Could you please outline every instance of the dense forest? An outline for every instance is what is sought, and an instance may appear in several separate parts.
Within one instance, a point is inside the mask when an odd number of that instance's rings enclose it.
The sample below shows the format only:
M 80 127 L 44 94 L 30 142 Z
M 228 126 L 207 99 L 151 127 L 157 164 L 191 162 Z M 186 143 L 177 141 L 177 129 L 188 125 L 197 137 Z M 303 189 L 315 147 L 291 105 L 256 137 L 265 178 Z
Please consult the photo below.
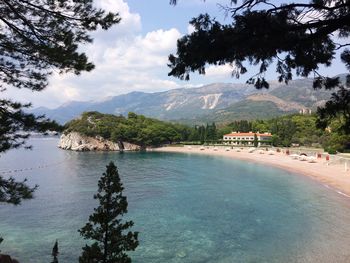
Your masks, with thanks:
M 202 144 L 211 143 L 221 143 L 223 135 L 233 131 L 248 132 L 270 132 L 273 134 L 272 141 L 273 146 L 280 146 L 289 147 L 295 145 L 311 147 L 322 147 L 330 153 L 350 151 L 350 136 L 342 133 L 338 128 L 338 123 L 334 122 L 325 130 L 317 128 L 317 117 L 314 115 L 303 115 L 297 114 L 279 117 L 267 120 L 256 120 L 252 121 L 242 120 L 219 126 L 214 123 L 191 127 L 181 124 L 165 122 L 133 113 L 129 113 L 127 117 L 95 112 L 86 112 L 78 119 L 72 120 L 65 125 L 65 132 L 75 131 L 90 136 L 101 136 L 106 139 L 113 141 L 125 141 L 137 144 L 141 146 L 159 146 L 163 144 L 180 143 Z
M 69 122 L 65 126 L 65 132 L 75 131 L 88 136 L 101 136 L 104 138 L 115 142 L 120 141 L 124 141 L 136 144 L 142 146 L 160 146 L 158 145 L 173 143 L 187 140 L 190 133 L 190 128 L 180 124 L 174 124 L 161 121 L 133 113 L 129 113 L 127 117 L 108 114 L 104 114 L 97 112 L 84 112 L 79 119 L 75 119 Z

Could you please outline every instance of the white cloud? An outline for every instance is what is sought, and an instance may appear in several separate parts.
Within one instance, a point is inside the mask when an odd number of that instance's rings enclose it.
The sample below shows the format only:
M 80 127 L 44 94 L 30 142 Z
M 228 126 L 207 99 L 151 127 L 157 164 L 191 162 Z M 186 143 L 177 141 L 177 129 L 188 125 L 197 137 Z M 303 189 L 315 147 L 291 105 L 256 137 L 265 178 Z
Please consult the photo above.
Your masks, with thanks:
M 59 75 L 58 73 L 54 73 L 50 79 L 49 87 L 45 91 L 35 93 L 30 91 L 12 89 L 7 92 L 7 96 L 23 101 L 32 101 L 35 107 L 40 106 L 56 107 L 63 103 L 72 100 L 100 100 L 108 96 L 113 96 L 126 93 L 133 91 L 141 91 L 150 92 L 167 90 L 180 87 L 175 80 L 169 79 L 167 73 L 169 70 L 167 66 L 167 58 L 169 54 L 174 52 L 176 48 L 176 41 L 182 34 L 175 28 L 167 29 L 161 29 L 149 32 L 144 35 L 141 34 L 141 18 L 139 14 L 131 12 L 127 3 L 122 0 L 99 0 L 95 2 L 97 6 L 111 12 L 119 12 L 122 19 L 121 23 L 107 31 L 99 30 L 93 34 L 94 40 L 92 44 L 82 47 L 82 50 L 87 53 L 88 57 L 96 66 L 92 72 L 84 72 L 80 75 L 68 74 Z
M 211 65 L 210 66 L 206 68 L 206 76 L 211 77 L 226 77 L 231 75 L 233 70 L 234 70 L 234 67 L 228 64 L 224 64 L 226 65 L 221 65 L 217 66 Z
M 101 8 L 104 10 L 108 12 L 119 13 L 119 14 L 122 19 L 118 25 L 111 29 L 109 29 L 109 31 L 108 35 L 113 35 L 113 33 L 121 33 L 126 34 L 131 33 L 131 34 L 141 30 L 142 25 L 141 24 L 141 17 L 139 14 L 135 13 L 131 13 L 128 4 L 122 0 L 95 0 L 95 3 L 96 7 Z
M 45 106 L 52 108 L 72 100 L 86 101 L 93 100 L 100 100 L 106 97 L 119 95 L 134 91 L 154 92 L 167 90 L 175 88 L 197 86 L 198 82 L 220 81 L 220 77 L 229 78 L 232 68 L 228 65 L 216 67 L 208 66 L 205 81 L 195 77 L 191 78 L 191 82 L 182 82 L 174 78 L 168 78 L 169 69 L 167 66 L 169 54 L 176 52 L 177 39 L 181 37 L 179 30 L 175 28 L 154 30 L 143 34 L 141 16 L 137 13 L 132 13 L 125 0 L 96 0 L 96 6 L 112 12 L 118 12 L 122 18 L 121 23 L 106 31 L 101 29 L 93 33 L 94 43 L 81 47 L 96 67 L 92 72 L 84 72 L 80 75 L 66 74 L 61 75 L 54 73 L 50 79 L 49 87 L 45 90 L 40 92 L 34 92 L 11 88 L 3 95 L 25 102 L 33 102 L 34 107 Z M 187 32 L 194 29 L 190 25 Z

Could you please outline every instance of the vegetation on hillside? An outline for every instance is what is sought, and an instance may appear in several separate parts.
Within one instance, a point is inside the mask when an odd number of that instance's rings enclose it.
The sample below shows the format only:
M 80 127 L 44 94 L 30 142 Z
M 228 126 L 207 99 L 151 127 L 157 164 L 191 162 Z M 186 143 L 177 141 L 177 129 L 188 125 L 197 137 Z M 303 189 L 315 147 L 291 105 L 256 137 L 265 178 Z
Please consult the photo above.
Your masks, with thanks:
M 245 120 L 235 121 L 224 125 L 218 126 L 214 123 L 203 125 L 198 125 L 191 127 L 180 124 L 175 124 L 161 121 L 133 113 L 129 113 L 127 117 L 119 116 L 108 114 L 103 114 L 96 112 L 86 112 L 78 119 L 73 120 L 67 123 L 65 132 L 78 132 L 88 136 L 101 136 L 106 139 L 116 142 L 123 141 L 134 143 L 141 146 L 158 146 L 165 144 L 184 142 L 195 144 L 214 143 L 221 143 L 224 134 L 232 133 L 232 131 L 247 132 L 269 132 L 273 134 L 272 141 L 273 146 L 286 147 L 297 145 L 311 147 L 322 147 L 327 151 L 334 153 L 337 151 L 341 152 L 350 150 L 350 135 L 347 135 L 341 128 L 341 123 L 338 121 L 334 121 L 325 129 L 317 128 L 317 115 L 305 115 L 295 114 L 273 118 L 266 120 Z
M 281 109 L 274 103 L 270 101 L 255 101 L 247 99 L 234 103 L 230 106 L 223 109 L 216 110 L 216 111 L 209 114 L 196 117 L 195 120 L 197 122 L 210 122 L 210 123 L 214 121 L 218 123 L 222 122 L 226 122 L 230 120 L 253 120 L 258 118 L 261 119 L 269 119 L 278 116 L 289 114 L 296 112 L 296 110 L 292 111 L 285 111 Z
M 133 143 L 142 146 L 158 146 L 164 144 L 174 143 L 187 140 L 191 130 L 189 127 L 179 124 L 174 124 L 161 121 L 133 113 L 129 113 L 127 117 L 108 114 L 104 114 L 97 112 L 85 112 L 79 119 L 75 119 L 69 122 L 65 126 L 65 132 L 70 132 L 74 131 L 89 136 L 101 136 L 104 138 L 115 142 L 122 141 Z
M 250 131 L 255 132 L 269 132 L 273 133 L 272 142 L 274 146 L 280 146 L 289 147 L 293 145 L 322 147 L 331 153 L 340 152 L 350 150 L 350 136 L 343 132 L 338 121 L 333 121 L 327 129 L 322 129 L 317 127 L 317 116 L 313 115 L 308 115 L 292 114 L 294 115 L 283 116 L 267 120 L 259 120 L 249 121 L 245 120 L 232 122 L 219 128 L 217 133 L 218 135 L 218 139 L 221 139 L 223 135 L 233 131 L 248 132 Z

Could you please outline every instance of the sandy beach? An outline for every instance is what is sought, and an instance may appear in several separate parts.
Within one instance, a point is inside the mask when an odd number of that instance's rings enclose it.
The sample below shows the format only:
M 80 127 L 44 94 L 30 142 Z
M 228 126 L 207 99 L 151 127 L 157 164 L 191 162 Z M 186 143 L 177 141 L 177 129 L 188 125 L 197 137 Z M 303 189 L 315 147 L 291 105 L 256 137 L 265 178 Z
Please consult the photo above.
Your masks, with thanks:
M 217 147 L 214 151 L 214 147 L 205 148 L 204 150 L 199 147 L 193 146 L 192 147 L 187 146 L 183 147 L 164 147 L 153 149 L 153 151 L 162 152 L 167 152 L 210 155 L 221 156 L 258 163 L 276 167 L 290 171 L 294 173 L 300 174 L 311 177 L 321 183 L 326 187 L 334 190 L 340 194 L 350 198 L 350 170 L 345 171 L 345 167 L 344 164 L 337 164 L 330 162 L 328 166 L 325 157 L 317 159 L 315 163 L 311 163 L 306 161 L 301 161 L 293 158 L 281 152 L 275 152 L 272 154 L 267 154 L 269 152 L 257 150 L 251 153 L 246 148 L 238 152 L 236 148 L 227 151 L 225 147 Z

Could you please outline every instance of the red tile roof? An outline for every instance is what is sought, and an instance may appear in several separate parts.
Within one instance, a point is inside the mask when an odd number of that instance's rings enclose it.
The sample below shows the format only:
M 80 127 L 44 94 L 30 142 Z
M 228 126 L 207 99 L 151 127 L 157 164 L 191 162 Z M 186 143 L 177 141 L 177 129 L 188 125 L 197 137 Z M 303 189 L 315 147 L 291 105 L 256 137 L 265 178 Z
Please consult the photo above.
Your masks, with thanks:
M 269 137 L 273 136 L 269 133 L 270 134 L 261 133 L 253 133 L 253 132 L 251 133 L 233 133 L 223 135 L 225 136 L 254 136 L 254 134 L 256 134 L 258 136 L 264 136 Z

